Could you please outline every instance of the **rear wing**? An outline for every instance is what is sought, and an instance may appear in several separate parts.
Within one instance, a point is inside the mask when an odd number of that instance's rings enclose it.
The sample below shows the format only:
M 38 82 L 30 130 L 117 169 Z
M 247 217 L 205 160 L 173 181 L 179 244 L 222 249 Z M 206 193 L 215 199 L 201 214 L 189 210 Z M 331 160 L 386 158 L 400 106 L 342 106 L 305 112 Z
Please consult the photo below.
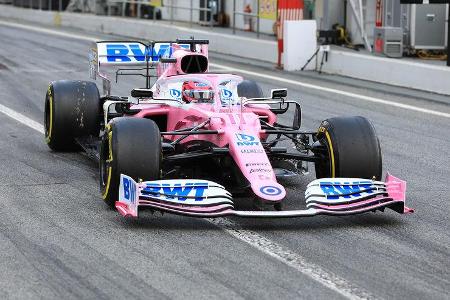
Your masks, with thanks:
M 146 44 L 140 41 L 103 41 L 95 42 L 90 51 L 89 56 L 89 60 L 90 78 L 96 80 L 97 76 L 108 82 L 107 85 L 110 85 L 110 81 L 105 70 L 112 70 L 116 72 L 116 82 L 119 75 L 139 75 L 149 78 L 149 69 L 154 69 L 157 64 L 161 62 L 161 58 L 170 59 L 175 49 L 181 48 L 192 51 L 207 51 L 207 46 L 210 42 L 206 40 L 193 40 L 159 41 Z M 147 71 L 141 74 L 135 71 Z M 134 71 L 128 73 L 120 71 Z

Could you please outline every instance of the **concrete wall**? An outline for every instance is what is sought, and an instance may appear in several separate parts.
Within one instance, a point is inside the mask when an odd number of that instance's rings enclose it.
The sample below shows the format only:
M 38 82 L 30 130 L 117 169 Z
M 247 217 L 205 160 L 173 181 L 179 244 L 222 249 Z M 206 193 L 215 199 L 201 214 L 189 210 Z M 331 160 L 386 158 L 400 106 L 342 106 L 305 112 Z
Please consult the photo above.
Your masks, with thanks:
M 332 47 L 328 60 L 323 67 L 323 72 L 341 75 L 350 77 L 404 87 L 448 95 L 450 95 L 450 67 L 414 62 L 404 59 L 394 59 L 363 54 L 342 50 L 336 47 Z

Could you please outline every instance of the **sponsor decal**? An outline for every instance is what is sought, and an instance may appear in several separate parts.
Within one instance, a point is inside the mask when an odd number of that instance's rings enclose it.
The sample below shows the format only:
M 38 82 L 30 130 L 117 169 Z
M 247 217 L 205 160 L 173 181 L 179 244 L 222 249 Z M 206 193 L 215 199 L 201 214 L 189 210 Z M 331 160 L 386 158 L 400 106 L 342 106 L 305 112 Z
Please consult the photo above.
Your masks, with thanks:
M 136 185 L 131 182 L 128 178 L 123 177 L 123 194 L 125 199 L 129 202 L 133 204 L 135 203 L 136 189 Z
M 234 105 L 235 103 L 233 97 L 233 92 L 230 90 L 225 88 L 221 88 L 220 91 L 220 97 L 222 106 L 231 105 L 229 104 Z
M 105 45 L 106 47 L 106 54 L 107 62 L 145 62 L 145 57 L 150 56 L 150 61 L 159 61 L 159 58 L 164 56 L 171 57 L 172 53 L 171 54 L 172 49 L 169 43 L 157 43 L 154 48 L 147 48 L 145 45 L 137 43 L 109 43 Z M 185 49 L 189 49 L 190 45 L 179 45 Z
M 255 162 L 257 163 L 246 163 L 246 166 L 249 167 L 260 166 L 260 167 L 264 166 L 268 166 L 271 164 L 267 163 Z
M 282 191 L 279 187 L 273 186 L 264 186 L 260 188 L 260 192 L 265 195 L 272 196 L 276 196 L 281 194 L 282 192 Z
M 272 169 L 267 169 L 259 168 L 257 169 L 250 169 L 250 172 L 249 173 L 251 174 L 256 172 L 261 173 L 271 173 L 272 171 Z
M 175 99 L 181 99 L 181 91 L 176 89 L 170 89 L 169 92 L 170 92 L 170 96 Z
M 241 153 L 264 153 L 264 150 L 262 149 L 243 149 L 242 148 Z
M 145 56 L 149 53 L 145 46 L 140 44 L 121 44 L 116 43 L 112 44 L 107 44 L 106 47 L 107 61 L 110 62 L 133 62 L 131 61 L 144 62 L 145 60 Z
M 199 82 L 195 82 L 195 86 L 198 87 L 208 87 L 208 84 Z
M 259 141 L 256 140 L 256 137 L 249 135 L 238 133 L 236 133 L 236 138 L 238 147 L 239 146 L 257 146 L 260 144 Z
M 191 183 L 188 182 L 184 183 L 163 184 L 153 183 L 148 183 L 142 191 L 142 195 L 147 196 L 153 196 L 162 199 L 172 199 L 180 201 L 186 201 L 188 197 L 194 197 L 195 201 L 202 201 L 205 190 L 208 189 L 208 183 Z
M 233 95 L 233 92 L 230 90 L 224 88 L 222 89 L 221 90 L 221 95 L 224 99 L 225 98 L 231 99 Z
M 325 195 L 327 196 L 327 199 L 338 199 L 342 197 L 345 198 L 360 197 L 362 192 L 372 194 L 373 192 L 372 181 L 357 181 L 355 182 L 321 182 L 320 187 Z

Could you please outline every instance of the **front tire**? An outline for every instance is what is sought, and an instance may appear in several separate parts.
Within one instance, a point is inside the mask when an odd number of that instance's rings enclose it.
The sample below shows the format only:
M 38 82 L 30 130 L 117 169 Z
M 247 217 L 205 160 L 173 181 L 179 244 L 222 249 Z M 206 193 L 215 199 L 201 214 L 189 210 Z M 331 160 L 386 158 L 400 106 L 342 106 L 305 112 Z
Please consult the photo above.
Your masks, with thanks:
M 160 166 L 162 157 L 160 132 L 158 127 L 154 121 L 148 119 L 124 117 L 120 117 L 112 120 L 106 127 L 105 133 L 102 139 L 100 154 L 100 164 L 99 168 L 100 176 L 100 188 L 103 200 L 112 208 L 118 199 L 121 174 L 127 175 L 131 177 L 136 181 L 142 180 L 144 181 L 160 179 Z
M 100 124 L 100 116 L 101 106 L 98 88 L 94 82 L 62 80 L 50 83 L 45 98 L 44 124 L 45 132 L 45 141 L 50 148 L 55 151 L 68 151 L 80 149 L 76 143 L 75 138 L 83 136 L 92 135 L 98 136 Z
M 338 117 L 328 119 L 322 122 L 317 136 L 319 145 L 327 152 L 323 160 L 315 164 L 316 174 L 316 178 L 333 177 L 360 178 L 380 180 L 382 175 L 382 158 L 380 144 L 373 125 L 364 117 L 357 116 L 355 117 Z

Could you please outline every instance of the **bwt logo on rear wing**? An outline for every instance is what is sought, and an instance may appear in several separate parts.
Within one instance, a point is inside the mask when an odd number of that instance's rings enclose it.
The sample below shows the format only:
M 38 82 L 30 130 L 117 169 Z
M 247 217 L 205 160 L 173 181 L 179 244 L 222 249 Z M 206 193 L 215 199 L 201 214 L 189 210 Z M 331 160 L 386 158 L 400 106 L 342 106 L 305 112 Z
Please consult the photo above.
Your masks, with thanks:
M 109 67 L 114 67 L 118 68 L 128 66 L 136 66 L 147 67 L 147 63 L 152 66 L 159 62 L 161 57 L 167 58 L 171 58 L 173 51 L 172 43 L 168 42 L 158 42 L 148 45 L 138 41 L 102 41 L 94 43 L 89 54 L 89 60 L 90 78 L 96 80 L 98 76 L 109 82 L 109 78 L 103 69 Z M 190 46 L 186 44 L 177 45 L 180 47 L 188 50 Z
M 100 67 L 109 65 L 114 66 L 127 65 L 146 65 L 147 60 L 151 63 L 159 62 L 160 57 L 169 58 L 172 56 L 173 50 L 170 43 L 156 43 L 153 45 L 145 45 L 144 43 L 136 41 L 113 42 L 104 42 L 96 42 L 91 53 L 90 60 L 96 63 Z M 186 44 L 181 44 L 180 47 L 188 50 L 190 46 Z

